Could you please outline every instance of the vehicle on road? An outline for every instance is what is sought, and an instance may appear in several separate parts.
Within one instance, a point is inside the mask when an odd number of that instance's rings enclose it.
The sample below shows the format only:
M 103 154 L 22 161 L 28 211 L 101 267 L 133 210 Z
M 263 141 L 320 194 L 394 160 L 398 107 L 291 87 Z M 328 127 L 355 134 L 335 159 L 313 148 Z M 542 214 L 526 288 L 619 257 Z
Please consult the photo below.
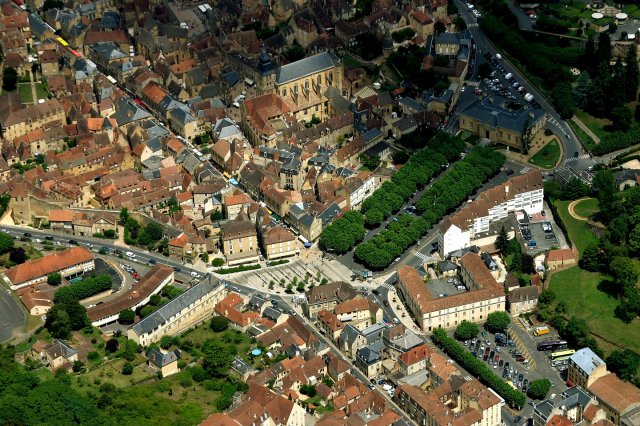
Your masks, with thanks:
M 537 348 L 538 351 L 554 351 L 564 349 L 568 348 L 567 347 L 567 341 L 563 340 L 549 340 L 538 343 Z
M 181 272 L 181 269 L 178 267 L 174 266 L 173 268 L 174 272 Z
M 384 300 L 383 303 L 385 307 L 389 307 L 389 303 L 388 300 Z
M 136 255 L 132 252 L 131 251 L 127 251 L 125 254 L 127 257 L 134 258 L 135 256 Z
M 74 245 L 79 245 L 79 243 L 75 240 L 72 239 L 68 241 L 69 244 Z
M 562 350 L 551 353 L 550 358 L 551 360 L 555 360 L 573 355 L 576 351 L 572 349 L 564 349 L 566 350 Z
M 148 262 L 150 265 L 154 265 L 158 263 L 157 262 L 155 259 L 151 258 L 150 258 Z
M 52 241 L 54 240 L 54 237 L 52 236 L 45 236 L 45 240 Z

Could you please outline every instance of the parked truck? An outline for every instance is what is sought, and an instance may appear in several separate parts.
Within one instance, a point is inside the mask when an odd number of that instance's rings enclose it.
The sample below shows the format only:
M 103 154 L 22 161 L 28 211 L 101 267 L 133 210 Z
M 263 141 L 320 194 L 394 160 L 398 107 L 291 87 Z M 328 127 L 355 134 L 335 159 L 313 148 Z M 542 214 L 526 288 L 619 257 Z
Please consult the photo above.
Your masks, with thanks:
M 528 102 L 531 102 L 534 98 L 534 96 L 530 93 L 526 93 L 524 97 L 524 100 Z
M 548 334 L 549 332 L 550 331 L 548 326 L 539 326 L 541 327 L 536 327 L 534 330 L 534 336 L 540 336 Z

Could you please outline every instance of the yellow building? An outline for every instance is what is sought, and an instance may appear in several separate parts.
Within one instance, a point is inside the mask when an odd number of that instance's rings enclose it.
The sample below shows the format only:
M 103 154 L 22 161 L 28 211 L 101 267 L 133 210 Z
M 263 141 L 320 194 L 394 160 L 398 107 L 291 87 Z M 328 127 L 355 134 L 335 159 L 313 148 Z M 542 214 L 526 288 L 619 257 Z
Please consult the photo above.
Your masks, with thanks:
M 590 349 L 588 348 L 584 348 L 575 352 L 569 359 L 567 376 L 567 380 L 575 386 L 578 386 L 587 389 L 599 378 L 607 374 L 608 374 L 605 361 L 603 360 Z
M 342 89 L 343 66 L 339 58 L 331 53 L 324 52 L 280 67 L 277 71 L 274 85 L 276 94 L 282 97 L 289 107 L 290 114 L 298 121 L 310 122 L 314 116 L 322 122 L 332 115 L 327 94 L 328 88 L 334 88 L 338 90 Z
M 153 348 L 148 351 L 147 354 L 148 364 L 161 372 L 163 378 L 179 372 L 180 370 L 177 365 L 180 357 L 180 351 L 176 349 L 176 350 L 170 352 L 164 353 L 157 349 Z
M 488 96 L 483 99 L 477 99 L 459 115 L 459 129 L 490 140 L 501 143 L 519 150 L 523 150 L 523 136 L 529 135 L 531 138 L 544 128 L 547 118 L 546 113 L 540 109 L 534 108 L 497 96 Z
M 249 220 L 243 220 L 246 216 L 243 211 L 235 221 L 231 221 L 221 225 L 221 234 L 223 250 L 229 266 L 245 263 L 255 262 L 259 260 L 258 249 L 257 232 L 254 223 Z
M 43 103 L 34 104 L 22 109 L 14 109 L 9 101 L 10 98 L 6 98 L 0 104 L 5 103 L 0 109 L 0 123 L 2 126 L 1 136 L 8 140 L 12 140 L 36 129 L 42 128 L 46 124 L 55 121 L 66 123 L 66 119 L 63 107 L 56 99 L 47 100 Z

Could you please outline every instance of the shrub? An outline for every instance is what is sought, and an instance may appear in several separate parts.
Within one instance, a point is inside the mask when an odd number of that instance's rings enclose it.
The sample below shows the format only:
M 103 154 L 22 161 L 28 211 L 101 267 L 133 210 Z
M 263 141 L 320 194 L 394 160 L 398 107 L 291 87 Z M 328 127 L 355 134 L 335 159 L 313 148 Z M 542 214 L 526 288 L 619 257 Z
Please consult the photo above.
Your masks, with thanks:
M 90 297 L 107 290 L 111 289 L 112 285 L 111 275 L 101 275 L 93 277 L 87 278 L 78 283 L 58 289 L 54 296 L 54 303 L 62 303 L 72 301 L 78 301 Z
M 229 326 L 229 322 L 228 319 L 222 316 L 214 316 L 211 320 L 210 325 L 211 329 L 216 332 L 221 332 L 227 330 Z
M 133 372 L 134 367 L 130 362 L 126 362 L 123 366 L 122 370 L 122 374 L 125 375 L 131 375 Z
M 256 264 L 254 265 L 245 265 L 232 268 L 222 269 L 217 270 L 216 273 L 221 274 L 231 274 L 233 273 L 247 271 L 260 269 L 262 265 Z
M 61 282 L 62 278 L 60 273 L 58 272 L 53 272 L 55 273 L 50 273 L 47 277 L 47 283 L 50 285 L 59 285 Z
M 530 384 L 527 393 L 528 396 L 533 399 L 541 399 L 545 398 L 551 387 L 551 383 L 548 379 L 544 378 L 544 379 L 533 380 Z
M 212 266 L 216 267 L 220 267 L 224 265 L 225 262 L 224 259 L 220 258 L 216 258 L 212 260 Z

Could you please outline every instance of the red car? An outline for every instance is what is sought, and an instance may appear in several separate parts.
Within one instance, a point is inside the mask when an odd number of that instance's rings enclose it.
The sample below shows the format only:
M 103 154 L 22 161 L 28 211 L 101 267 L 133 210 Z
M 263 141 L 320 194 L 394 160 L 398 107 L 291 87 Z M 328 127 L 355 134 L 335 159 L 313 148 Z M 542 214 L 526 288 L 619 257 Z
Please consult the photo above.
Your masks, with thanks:
M 136 272 L 135 271 L 132 275 L 133 277 L 136 281 L 140 279 L 140 277 L 138 273 Z

